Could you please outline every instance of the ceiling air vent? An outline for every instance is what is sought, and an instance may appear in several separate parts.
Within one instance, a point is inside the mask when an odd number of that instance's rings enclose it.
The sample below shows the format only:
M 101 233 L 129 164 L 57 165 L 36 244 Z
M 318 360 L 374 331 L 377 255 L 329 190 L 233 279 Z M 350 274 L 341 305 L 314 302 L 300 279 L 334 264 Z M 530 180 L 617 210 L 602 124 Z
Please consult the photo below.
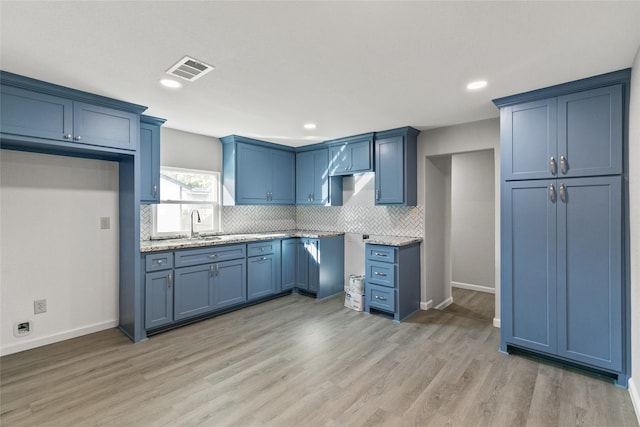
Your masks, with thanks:
M 167 74 L 189 81 L 194 81 L 206 74 L 215 68 L 200 61 L 187 56 L 186 56 L 168 70 L 167 69 Z

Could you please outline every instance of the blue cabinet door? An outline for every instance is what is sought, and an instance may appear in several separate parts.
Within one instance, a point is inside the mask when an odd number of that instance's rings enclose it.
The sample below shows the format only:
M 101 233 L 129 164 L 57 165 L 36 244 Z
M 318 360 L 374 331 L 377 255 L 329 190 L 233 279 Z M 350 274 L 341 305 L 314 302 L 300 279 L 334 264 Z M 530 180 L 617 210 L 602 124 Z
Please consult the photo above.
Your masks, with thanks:
M 622 369 L 622 252 L 622 202 L 621 177 L 596 177 L 558 180 L 562 192 L 557 204 L 558 226 L 558 355 L 599 367 L 617 371 Z
M 312 151 L 297 153 L 296 156 L 296 205 L 308 205 L 312 204 L 313 180 L 314 158 Z
M 204 265 L 200 265 L 175 269 L 175 275 L 174 316 L 175 320 L 180 320 L 212 311 L 215 307 L 215 299 L 213 289 L 210 283 L 214 274 L 213 264 Z
M 530 102 L 502 108 L 500 120 L 501 132 L 501 172 L 503 180 L 554 178 L 558 171 L 559 159 L 556 153 L 557 137 L 557 102 L 556 98 Z
M 339 145 L 332 145 L 329 149 L 330 171 L 330 176 L 341 175 L 349 175 L 356 173 L 371 171 L 373 168 L 373 163 L 372 142 L 371 138 L 367 136 L 364 140 L 350 142 Z
M 71 100 L 3 85 L 1 89 L 0 106 L 1 133 L 64 141 L 72 141 L 73 135 L 73 104 Z
M 73 140 L 79 143 L 131 150 L 136 150 L 138 145 L 139 131 L 139 116 L 135 114 L 104 107 L 78 102 L 74 102 L 73 111 L 73 125 L 74 129 Z
M 237 146 L 236 201 L 237 204 L 259 205 L 268 204 L 268 194 L 270 189 L 271 165 L 271 157 L 268 149 L 263 147 L 240 143 Z
M 296 286 L 296 252 L 299 239 L 283 239 L 281 246 L 281 265 L 282 271 L 281 275 L 282 281 L 281 288 L 283 291 L 295 288 Z
M 402 136 L 394 137 L 376 140 L 375 145 L 375 205 L 401 204 L 405 203 L 405 188 L 406 188 L 404 168 L 404 141 Z
M 215 297 L 215 308 L 221 308 L 243 303 L 247 301 L 246 259 L 242 258 L 218 263 L 212 265 L 212 287 Z
M 351 173 L 360 172 L 371 171 L 373 166 L 372 161 L 372 147 L 371 140 L 370 140 L 349 144 L 351 160 L 351 165 L 349 170 Z
M 159 189 L 160 173 L 160 130 L 159 126 L 142 123 L 140 125 L 140 144 L 139 151 L 141 168 L 140 171 L 140 197 L 142 203 L 159 203 L 160 199 Z
M 308 290 L 311 292 L 318 292 L 320 277 L 320 247 L 318 239 L 308 239 L 305 245 L 308 263 Z
M 503 183 L 501 207 L 501 250 L 502 254 L 501 273 L 502 292 L 501 297 L 502 324 L 501 329 L 501 347 L 504 352 L 508 343 L 552 354 L 556 354 L 557 346 L 556 271 L 556 205 L 558 197 L 557 183 L 553 179 L 540 181 L 516 181 Z
M 173 321 L 173 270 L 167 270 L 150 273 L 145 274 L 145 328 L 149 329 L 169 324 Z
M 602 88 L 580 92 L 564 96 L 558 97 L 558 158 L 562 163 L 560 167 L 559 177 L 574 177 L 618 174 L 622 173 L 623 108 L 621 84 Z
M 278 266 L 277 265 L 278 258 L 275 253 L 269 255 L 259 256 L 248 258 L 247 263 L 247 279 L 248 299 L 249 301 L 270 295 L 276 293 L 276 283 Z
M 269 204 L 286 205 L 291 205 L 295 204 L 295 156 L 294 152 L 273 149 L 269 149 L 270 158 L 269 169 L 270 173 L 266 175 L 270 184 L 268 191 L 269 192 L 268 199 Z
M 305 290 L 309 290 L 309 256 L 307 250 L 307 246 L 310 239 L 297 239 L 296 246 L 296 287 Z

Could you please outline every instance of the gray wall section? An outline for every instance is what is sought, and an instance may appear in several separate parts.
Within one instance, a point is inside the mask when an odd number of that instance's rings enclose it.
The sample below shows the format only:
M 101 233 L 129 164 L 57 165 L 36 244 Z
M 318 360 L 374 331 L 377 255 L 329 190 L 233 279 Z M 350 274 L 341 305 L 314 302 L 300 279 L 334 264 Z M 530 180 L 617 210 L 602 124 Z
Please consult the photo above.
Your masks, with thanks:
M 494 275 L 495 215 L 494 156 L 492 149 L 481 151 L 452 155 L 451 160 L 451 248 L 452 280 L 454 287 L 456 283 L 485 287 L 494 289 Z
M 161 165 L 172 167 L 222 172 L 222 144 L 217 138 L 186 132 L 169 128 L 161 127 Z

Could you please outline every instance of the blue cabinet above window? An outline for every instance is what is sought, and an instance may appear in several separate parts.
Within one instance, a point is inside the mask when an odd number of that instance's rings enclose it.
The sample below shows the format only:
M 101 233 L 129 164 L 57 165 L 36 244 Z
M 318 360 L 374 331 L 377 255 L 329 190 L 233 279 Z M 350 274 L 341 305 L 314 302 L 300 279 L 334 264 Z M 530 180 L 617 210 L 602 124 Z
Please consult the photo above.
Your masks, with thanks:
M 233 135 L 222 138 L 223 148 L 223 205 L 295 205 L 295 153 L 293 148 Z

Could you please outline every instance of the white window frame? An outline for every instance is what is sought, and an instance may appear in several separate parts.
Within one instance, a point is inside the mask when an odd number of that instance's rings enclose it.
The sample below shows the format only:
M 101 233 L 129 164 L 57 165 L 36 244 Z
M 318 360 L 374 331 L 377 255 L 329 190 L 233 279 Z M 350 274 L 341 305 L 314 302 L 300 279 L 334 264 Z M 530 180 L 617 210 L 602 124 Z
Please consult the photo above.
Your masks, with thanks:
M 195 205 L 211 205 L 214 214 L 213 225 L 213 229 L 204 229 L 196 226 L 194 229 L 200 233 L 218 233 L 222 231 L 221 226 L 221 215 L 222 217 L 221 206 L 222 188 L 220 172 L 214 171 L 196 169 L 161 166 L 161 175 L 163 170 L 195 174 L 210 175 L 214 177 L 216 188 L 213 201 L 166 200 L 160 200 L 160 204 Z M 164 238 L 181 235 L 188 234 L 190 230 L 180 230 L 164 232 L 157 232 L 157 204 L 152 204 L 152 229 L 151 238 Z

